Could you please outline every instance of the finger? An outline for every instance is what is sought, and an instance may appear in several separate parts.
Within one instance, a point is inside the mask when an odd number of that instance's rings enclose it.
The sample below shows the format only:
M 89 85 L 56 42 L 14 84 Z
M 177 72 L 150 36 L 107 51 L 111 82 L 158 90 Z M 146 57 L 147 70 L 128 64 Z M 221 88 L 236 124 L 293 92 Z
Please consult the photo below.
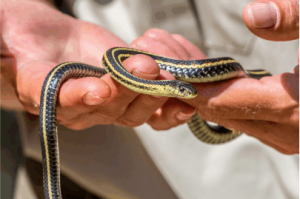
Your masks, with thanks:
M 186 49 L 178 42 L 173 38 L 171 34 L 166 31 L 161 29 L 154 28 L 147 31 L 143 34 L 143 37 L 149 37 L 154 39 L 160 42 L 165 44 L 175 51 L 179 57 L 177 58 L 179 59 L 188 60 L 190 59 L 190 55 Z
M 136 127 L 145 123 L 156 110 L 166 102 L 168 98 L 164 97 L 157 97 L 151 96 L 141 95 L 128 106 L 128 108 L 123 115 L 119 118 L 117 120 L 114 124 L 123 126 L 132 127 Z
M 178 55 L 176 51 L 169 46 L 153 38 L 147 37 L 140 37 L 132 42 L 130 46 L 130 47 L 148 52 L 155 54 L 166 56 L 166 57 L 177 58 L 179 59 L 180 56 Z
M 296 39 L 299 37 L 299 0 L 287 0 L 283 1 L 279 0 L 259 0 L 250 3 L 246 5 L 243 11 L 243 18 L 245 23 L 251 32 L 260 37 L 264 39 L 276 41 L 284 41 Z
M 85 104 L 82 109 L 76 107 L 77 114 L 70 114 L 76 116 L 69 119 L 61 122 L 66 126 L 73 129 L 80 129 L 95 125 L 96 124 L 110 124 L 115 122 L 126 110 L 130 103 L 140 94 L 133 91 L 125 87 L 121 84 L 117 82 L 108 74 L 97 81 L 101 82 L 105 82 L 106 89 L 110 88 L 110 93 L 98 87 L 101 85 L 93 85 L 94 89 L 93 89 L 92 95 L 87 94 L 83 96 L 86 97 L 81 101 L 77 101 L 77 106 Z M 125 67 L 128 71 L 141 78 L 148 79 L 155 79 L 159 74 L 159 69 L 155 61 L 149 57 L 144 55 L 137 55 L 127 59 L 123 62 Z M 88 87 L 89 82 L 83 83 L 78 80 L 73 80 L 78 82 L 78 87 L 81 83 L 83 87 Z M 98 100 L 93 98 L 99 98 L 103 102 L 100 104 L 93 104 Z M 72 85 L 71 90 L 74 91 L 74 87 Z M 84 78 L 80 81 L 85 81 L 86 78 Z M 100 98 L 103 96 L 106 98 L 104 99 Z M 72 108 L 74 109 L 74 105 L 72 104 Z M 81 113 L 77 111 L 82 110 Z M 73 101 L 69 99 L 68 101 Z M 68 84 L 65 86 L 68 87 Z M 62 88 L 62 92 L 64 91 Z
M 149 37 L 141 37 L 132 42 L 132 43 L 130 46 L 134 48 L 152 53 L 160 55 L 177 59 L 179 59 L 179 55 L 169 46 L 164 43 L 161 42 Z M 171 75 L 169 72 L 162 70 L 160 71 L 165 74 L 169 73 Z
M 147 122 L 153 129 L 158 130 L 166 130 L 177 126 L 185 123 L 190 120 L 190 118 L 194 115 L 195 111 L 196 110 L 192 107 L 188 105 L 173 98 L 171 98 L 152 116 L 151 117 Z
M 59 105 L 58 110 L 58 120 L 68 122 L 68 121 L 77 117 L 84 113 L 99 111 L 98 118 L 104 115 L 108 119 L 116 118 L 123 113 L 130 102 L 139 94 L 128 89 L 111 79 L 110 75 L 106 75 L 101 80 L 94 78 L 85 78 L 74 80 L 70 80 L 63 84 L 58 96 Z M 18 83 L 20 96 L 23 102 L 31 112 L 37 114 L 39 110 L 41 87 L 48 72 L 54 67 L 54 63 L 41 63 L 37 62 L 35 63 L 31 63 L 21 68 L 19 75 Z M 128 68 L 129 72 L 136 71 L 140 72 L 136 75 L 144 78 L 155 79 L 159 73 L 159 67 L 150 67 L 138 68 L 134 66 L 134 61 L 129 67 L 125 62 L 125 66 Z M 31 78 L 34 73 L 36 78 Z M 142 55 L 136 55 L 137 59 Z M 31 89 L 36 87 L 39 89 Z M 97 122 L 101 124 L 101 120 Z M 103 102 L 108 102 L 104 104 Z
M 33 114 L 38 114 L 39 112 L 40 103 L 40 99 L 42 88 L 43 83 L 47 75 L 56 64 L 51 62 L 30 62 L 32 63 L 23 64 L 25 65 L 21 66 L 17 74 L 16 79 L 17 93 L 20 101 L 24 107 L 27 111 Z
M 172 37 L 178 42 L 186 49 L 190 56 L 190 59 L 196 59 L 194 60 L 202 59 L 206 59 L 207 57 L 203 54 L 199 48 L 190 42 L 184 37 L 178 34 L 172 34 Z
M 108 115 L 115 119 L 121 116 L 126 110 L 129 104 L 140 94 L 124 86 L 116 81 L 109 75 L 105 75 L 102 79 L 106 82 L 111 89 L 111 97 L 103 104 L 97 108 L 97 114 L 104 115 Z M 155 79 L 159 76 L 159 68 L 154 60 L 149 57 L 145 55 L 135 55 L 125 60 L 123 63 L 126 70 L 136 76 L 141 78 L 150 80 Z
M 291 118 L 295 117 L 296 112 L 295 111 L 298 106 L 299 92 L 298 93 L 299 84 L 297 84 L 298 78 L 295 74 L 288 73 L 270 77 L 265 77 L 259 80 L 248 78 L 234 79 L 223 82 L 200 84 L 194 84 L 194 85 L 198 92 L 198 96 L 194 99 L 190 100 L 181 100 L 197 108 L 202 114 L 207 121 L 211 118 L 228 119 L 242 119 L 265 120 L 277 122 L 289 121 Z
M 115 124 L 121 125 L 124 126 L 135 127 L 140 125 L 144 123 L 149 120 L 149 119 L 154 112 L 165 103 L 168 99 L 167 97 L 159 96 L 143 95 L 139 95 L 128 107 L 124 114 L 119 118 Z M 175 80 L 175 79 L 171 74 L 167 72 L 162 70 L 161 73 L 157 79 L 158 80 Z M 153 63 L 151 64 L 158 64 L 153 60 L 152 59 Z
M 220 125 L 243 132 L 249 135 L 258 139 L 262 142 L 268 145 L 282 153 L 286 154 L 290 154 L 299 153 L 299 135 L 298 130 L 299 128 L 296 123 L 295 125 L 285 124 L 281 124 L 273 122 L 266 121 L 248 120 L 220 120 L 216 122 Z M 199 116 L 201 117 L 201 113 Z
M 98 78 L 92 77 L 76 79 L 71 79 L 65 82 L 61 87 L 58 93 L 57 106 L 57 120 L 63 124 L 71 121 L 79 115 L 91 111 L 95 106 L 99 105 L 109 98 L 110 94 L 110 89 L 104 81 Z M 18 81 L 17 88 L 20 99 L 28 111 L 34 114 L 38 114 L 39 112 L 41 91 L 42 91 L 42 86 L 48 73 L 55 67 L 56 63 L 44 62 L 33 62 L 25 65 L 21 67 L 19 73 L 18 71 L 17 80 Z M 74 124 L 70 123 L 70 128 Z M 87 126 L 82 126 L 83 128 Z
M 63 121 L 69 121 L 81 114 L 90 112 L 104 103 L 111 98 L 111 90 L 108 84 L 103 80 L 99 78 L 93 77 L 85 77 L 87 78 L 74 79 L 70 79 L 61 86 L 59 93 L 58 103 L 57 118 L 60 123 L 64 124 Z
M 101 89 L 95 87 L 93 96 L 88 96 L 90 103 L 88 107 L 84 107 L 88 114 L 82 114 L 83 112 L 68 120 L 61 122 L 66 126 L 71 126 L 72 129 L 80 129 L 84 126 L 85 128 L 99 123 L 104 124 L 108 124 L 112 123 L 124 126 L 138 126 L 146 121 L 145 117 L 150 117 L 157 108 L 162 105 L 167 98 L 157 99 L 149 95 L 141 95 L 137 97 L 138 101 L 133 98 L 140 95 L 126 88 L 114 88 L 119 86 L 113 85 L 109 85 L 114 81 L 109 76 L 100 79 L 108 84 L 106 85 L 108 88 L 112 88 L 112 92 L 105 95 Z M 142 55 L 138 55 L 127 59 L 124 64 L 128 71 L 139 77 L 146 79 L 155 79 L 158 75 L 157 71 L 158 67 L 156 62 L 148 56 Z M 99 95 L 106 96 L 105 101 L 106 102 L 97 107 L 93 104 L 96 101 L 92 98 Z M 164 79 L 173 77 L 169 74 L 158 76 Z M 142 70 L 151 73 L 145 74 L 140 72 L 141 67 Z M 118 89 L 114 97 L 113 90 Z M 82 86 L 87 87 L 84 83 Z M 156 106 L 155 110 L 151 110 Z M 119 84 L 116 81 L 115 84 Z M 81 82 L 78 83 L 80 86 Z M 122 87 L 124 86 L 118 85 Z

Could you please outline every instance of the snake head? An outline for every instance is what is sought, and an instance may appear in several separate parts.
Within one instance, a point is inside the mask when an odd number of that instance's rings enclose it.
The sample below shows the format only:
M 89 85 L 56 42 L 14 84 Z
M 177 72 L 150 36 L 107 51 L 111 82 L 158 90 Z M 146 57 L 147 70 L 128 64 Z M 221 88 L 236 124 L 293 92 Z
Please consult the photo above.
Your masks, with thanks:
M 197 91 L 192 84 L 186 82 L 175 80 L 170 82 L 168 90 L 172 92 L 174 97 L 185 98 L 185 99 L 189 99 L 193 98 L 197 96 Z

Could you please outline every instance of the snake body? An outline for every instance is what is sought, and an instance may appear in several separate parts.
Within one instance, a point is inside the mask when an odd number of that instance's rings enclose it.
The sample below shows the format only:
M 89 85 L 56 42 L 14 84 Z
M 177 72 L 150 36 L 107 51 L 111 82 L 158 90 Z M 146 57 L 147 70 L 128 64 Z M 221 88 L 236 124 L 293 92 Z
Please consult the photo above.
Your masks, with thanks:
M 42 88 L 40 106 L 40 137 L 42 152 L 44 193 L 46 199 L 61 199 L 60 170 L 57 130 L 56 113 L 56 104 L 58 91 L 62 83 L 71 78 L 96 77 L 101 77 L 108 73 L 116 80 L 126 87 L 140 93 L 172 97 L 187 98 L 187 99 L 197 97 L 197 92 L 193 85 L 186 82 L 194 82 L 198 83 L 207 82 L 213 82 L 237 77 L 246 76 L 257 78 L 270 75 L 267 71 L 261 70 L 249 71 L 245 71 L 239 63 L 233 59 L 228 57 L 202 60 L 177 60 L 134 49 L 116 47 L 108 50 L 103 56 L 103 64 L 104 69 L 77 62 L 68 62 L 60 64 L 50 71 L 45 80 Z M 177 80 L 147 80 L 136 77 L 127 71 L 122 64 L 122 60 L 137 54 L 144 54 L 149 56 L 157 62 L 160 68 L 169 72 L 174 75 Z M 226 142 L 233 139 L 241 134 L 239 131 L 227 129 L 221 126 L 213 127 L 209 125 L 196 114 L 195 114 L 188 123 L 190 128 L 196 137 L 205 142 L 215 144 Z

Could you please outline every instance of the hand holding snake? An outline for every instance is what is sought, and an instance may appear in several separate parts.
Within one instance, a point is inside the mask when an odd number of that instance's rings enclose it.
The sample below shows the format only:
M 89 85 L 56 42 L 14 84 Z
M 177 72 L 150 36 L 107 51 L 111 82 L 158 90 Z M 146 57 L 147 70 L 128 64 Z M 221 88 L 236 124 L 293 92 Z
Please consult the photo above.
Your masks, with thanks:
M 227 127 L 237 129 L 257 138 L 281 152 L 289 154 L 298 152 L 299 109 L 298 78 L 299 74 L 297 67 L 294 72 L 263 78 L 259 81 L 246 78 L 236 79 L 221 83 L 208 83 L 205 87 L 197 84 L 198 97 L 192 100 L 177 100 L 165 98 L 155 98 L 132 92 L 113 80 L 107 75 L 100 79 L 96 78 L 86 78 L 75 80 L 70 80 L 65 83 L 58 94 L 58 119 L 60 123 L 74 129 L 82 129 L 93 125 L 112 123 L 129 126 L 136 126 L 146 121 L 157 130 L 170 128 L 186 122 L 196 109 L 200 116 L 207 120 L 213 121 Z M 4 89 L 13 97 L 7 101 L 11 102 L 15 99 L 20 100 L 25 109 L 31 113 L 38 114 L 41 89 L 31 89 L 40 88 L 48 72 L 58 64 L 69 60 L 78 61 L 95 65 L 100 65 L 102 56 L 106 50 L 114 46 L 126 46 L 126 44 L 109 32 L 100 27 L 65 16 L 44 2 L 18 2 L 4 1 L 1 8 L 5 9 L 1 22 L 2 27 L 1 32 L 3 43 L 1 47 L 2 79 L 8 89 Z M 203 54 L 183 38 L 177 35 L 171 35 L 176 42 L 170 40 L 170 35 L 165 37 L 165 33 L 154 34 L 150 37 L 149 32 L 133 43 L 139 49 L 179 59 L 204 59 Z M 285 9 L 295 1 L 274 1 L 279 8 L 281 18 L 267 31 L 271 33 L 267 35 L 264 28 L 253 27 L 249 22 L 253 18 L 245 16 L 245 23 L 256 34 L 262 37 L 268 35 L 267 39 L 278 40 L 296 39 L 298 27 L 293 25 L 294 20 L 281 20 L 291 17 L 286 11 L 296 9 Z M 172 79 L 171 75 L 163 70 L 159 72 L 158 66 L 151 58 L 136 55 L 123 64 L 130 72 L 145 79 L 155 79 L 159 76 L 163 79 Z M 144 107 L 148 116 L 137 122 L 129 117 L 135 108 L 139 112 Z M 30 15 L 19 11 L 19 6 L 23 6 L 28 11 L 36 14 Z M 149 50 L 147 38 L 157 45 Z M 292 2 L 286 4 L 281 7 L 280 2 Z M 146 65 L 152 67 L 140 69 Z M 150 111 L 147 107 L 154 107 Z M 134 66 L 131 71 L 129 66 Z M 52 16 L 51 20 L 46 16 Z M 160 107 L 160 111 L 154 111 Z M 288 33 L 284 32 L 285 28 Z

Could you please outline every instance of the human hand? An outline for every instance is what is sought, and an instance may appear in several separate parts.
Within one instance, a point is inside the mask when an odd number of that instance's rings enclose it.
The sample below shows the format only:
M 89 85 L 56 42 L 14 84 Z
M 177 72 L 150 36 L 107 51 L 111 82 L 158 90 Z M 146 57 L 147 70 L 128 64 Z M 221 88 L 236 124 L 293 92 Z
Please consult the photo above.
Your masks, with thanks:
M 257 138 L 261 141 L 270 146 L 283 153 L 288 154 L 300 153 L 300 88 L 300 46 L 298 52 L 298 64 L 292 73 L 286 73 L 270 77 L 265 77 L 258 81 L 257 80 L 243 79 L 229 81 L 225 83 L 218 83 L 216 87 L 212 85 L 206 90 L 202 89 L 199 93 L 207 97 L 204 101 L 208 108 L 203 107 L 198 111 L 199 115 L 205 119 L 213 121 L 221 125 L 243 131 L 249 135 Z M 278 0 L 259 0 L 250 3 L 243 9 L 243 16 L 245 23 L 251 32 L 264 39 L 275 41 L 284 41 L 300 39 L 300 5 L 298 0 L 288 0 L 284 1 Z M 199 100 L 196 104 L 201 104 L 203 100 Z
M 11 96 L 15 93 L 27 111 L 34 114 L 39 114 L 40 97 L 43 81 L 51 69 L 60 63 L 68 61 L 77 61 L 101 67 L 102 56 L 107 49 L 117 46 L 127 46 L 124 42 L 105 29 L 87 22 L 79 21 L 61 13 L 45 1 L 3 1 L 1 3 L 1 40 L 1 80 L 6 82 L 11 89 Z M 98 124 L 116 124 L 126 126 L 138 126 L 148 120 L 151 116 L 168 98 L 145 95 L 141 95 L 126 88 L 114 80 L 108 74 L 99 79 L 91 77 L 79 79 L 70 79 L 63 84 L 58 95 L 57 118 L 59 123 L 73 129 L 83 129 Z M 165 71 L 159 72 L 159 68 L 153 60 L 143 55 L 137 55 L 124 62 L 126 68 L 135 75 L 145 79 L 173 79 L 171 75 Z M 7 91 L 6 86 L 1 88 Z M 140 63 L 146 63 L 146 67 Z
M 288 154 L 299 153 L 299 132 L 299 85 L 298 80 L 299 76 L 298 67 L 291 73 L 285 73 L 269 77 L 264 77 L 259 80 L 248 78 L 239 78 L 226 81 L 212 83 L 198 84 L 193 84 L 198 91 L 198 95 L 195 99 L 185 100 L 180 100 L 196 108 L 200 117 L 208 121 L 217 123 L 228 128 L 239 130 L 251 136 L 255 137 L 264 143 L 283 153 Z M 143 36 L 134 42 L 135 47 L 150 52 L 175 58 L 186 59 L 202 59 L 206 58 L 198 48 L 181 36 L 177 35 L 173 35 L 161 30 L 153 29 L 146 32 Z M 169 114 L 170 110 L 161 109 L 164 115 L 175 118 L 175 115 Z M 155 119 L 163 119 L 155 114 Z M 182 55 L 176 55 L 177 53 Z
M 251 32 L 260 37 L 264 39 L 275 41 L 284 41 L 293 40 L 299 38 L 299 0 L 258 0 L 252 2 L 245 6 L 243 13 L 243 18 L 245 23 Z

